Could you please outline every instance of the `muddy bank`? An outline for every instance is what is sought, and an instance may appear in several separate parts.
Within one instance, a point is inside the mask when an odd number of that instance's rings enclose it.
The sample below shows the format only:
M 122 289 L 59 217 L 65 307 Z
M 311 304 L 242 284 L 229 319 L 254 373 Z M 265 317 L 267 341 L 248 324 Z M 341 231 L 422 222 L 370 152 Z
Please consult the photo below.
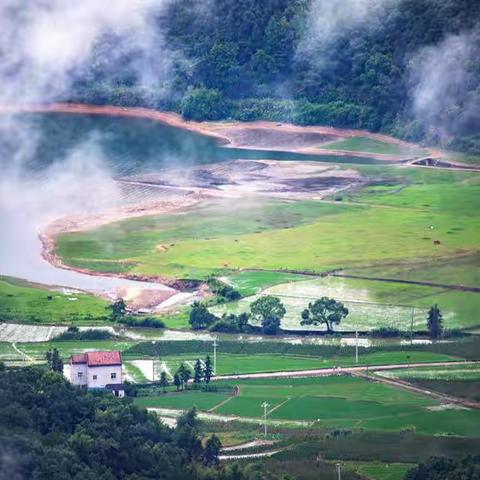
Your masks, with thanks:
M 480 171 L 480 166 L 476 165 L 462 163 L 455 161 L 448 160 L 439 158 L 429 157 L 426 157 L 418 159 L 412 161 L 408 161 L 407 164 L 413 166 L 417 166 L 431 168 L 452 169 L 457 170 Z
M 57 268 L 65 269 L 93 276 L 121 278 L 141 282 L 156 283 L 169 287 L 169 291 L 160 294 L 145 286 L 144 290 L 151 293 L 150 298 L 140 291 L 132 303 L 138 303 L 139 308 L 149 308 L 162 302 L 180 291 L 192 291 L 199 287 L 202 282 L 194 280 L 175 279 L 156 275 L 143 275 L 118 272 L 114 273 L 91 270 L 87 268 L 76 267 L 66 264 L 57 253 L 57 238 L 61 233 L 85 231 L 93 229 L 109 223 L 142 216 L 184 212 L 198 204 L 204 197 L 200 195 L 194 195 L 187 197 L 179 197 L 176 202 L 154 202 L 141 205 L 131 205 L 100 214 L 71 216 L 58 219 L 38 234 L 42 245 L 41 255 L 49 263 Z M 141 296 L 143 299 L 141 303 L 137 298 Z M 128 296 L 126 290 L 124 296 Z
M 44 105 L 12 105 L 0 106 L 0 113 L 63 113 L 89 115 L 97 115 L 140 118 L 158 121 L 170 126 L 215 138 L 218 142 L 226 147 L 260 150 L 265 150 L 307 154 L 364 157 L 387 161 L 399 161 L 410 155 L 393 155 L 377 153 L 320 148 L 329 143 L 351 137 L 365 137 L 387 143 L 402 146 L 406 149 L 414 149 L 418 146 L 387 135 L 369 132 L 365 130 L 345 129 L 322 126 L 299 126 L 291 124 L 266 121 L 246 122 L 204 122 L 186 121 L 178 113 L 158 111 L 144 108 L 66 103 L 57 103 Z M 439 157 L 439 152 L 432 149 L 430 153 L 432 157 Z

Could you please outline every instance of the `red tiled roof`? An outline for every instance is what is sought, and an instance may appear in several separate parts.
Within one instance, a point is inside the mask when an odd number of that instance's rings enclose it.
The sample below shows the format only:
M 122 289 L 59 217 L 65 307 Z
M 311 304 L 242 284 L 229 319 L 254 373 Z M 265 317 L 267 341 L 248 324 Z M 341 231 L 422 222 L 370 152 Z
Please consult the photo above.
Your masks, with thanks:
M 118 365 L 122 365 L 122 360 L 121 355 L 119 351 L 108 351 L 104 352 L 89 352 L 86 354 L 88 366 L 95 366 Z
M 73 364 L 80 364 L 87 363 L 87 355 L 85 354 L 78 354 L 76 355 L 72 355 L 70 359 L 70 363 Z

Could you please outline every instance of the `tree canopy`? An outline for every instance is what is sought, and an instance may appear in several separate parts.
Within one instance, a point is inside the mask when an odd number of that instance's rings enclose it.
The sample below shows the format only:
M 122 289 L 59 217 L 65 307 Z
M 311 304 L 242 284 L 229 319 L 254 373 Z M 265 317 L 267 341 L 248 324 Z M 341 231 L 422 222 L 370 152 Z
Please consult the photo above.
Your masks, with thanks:
M 262 296 L 250 304 L 250 310 L 252 317 L 260 323 L 264 334 L 275 335 L 280 329 L 281 321 L 286 313 L 286 309 L 279 299 L 276 297 L 268 295 L 269 296 Z
M 73 387 L 60 374 L 41 367 L 27 367 L 0 370 L 0 411 L 0 477 L 18 480 L 97 480 L 178 480 L 188 478 L 192 480 L 208 479 L 215 480 L 254 479 L 261 480 L 266 477 L 251 476 L 248 471 L 240 472 L 227 466 L 218 469 L 218 455 L 221 445 L 215 436 L 207 439 L 204 446 L 199 435 L 195 410 L 191 411 L 179 418 L 177 428 L 173 429 L 163 424 L 156 415 L 133 405 L 129 398 L 119 399 L 108 393 L 90 392 Z
M 321 297 L 321 298 L 308 304 L 308 308 L 303 311 L 301 317 L 302 315 L 301 325 L 314 325 L 325 324 L 329 333 L 333 332 L 333 325 L 338 325 L 341 321 L 341 320 L 347 316 L 349 312 L 343 303 L 339 302 L 332 298 L 326 297 Z

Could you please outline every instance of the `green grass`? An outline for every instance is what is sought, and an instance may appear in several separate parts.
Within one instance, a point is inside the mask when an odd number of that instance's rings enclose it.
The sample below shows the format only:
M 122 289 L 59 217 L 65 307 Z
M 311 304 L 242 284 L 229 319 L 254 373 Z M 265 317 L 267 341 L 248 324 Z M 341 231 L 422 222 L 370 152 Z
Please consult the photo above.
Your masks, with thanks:
M 412 369 L 400 369 L 385 373 L 388 377 L 410 380 L 480 380 L 480 364 L 467 364 L 465 365 L 455 365 L 440 367 L 423 367 Z
M 395 155 L 410 155 L 410 156 L 421 153 L 423 149 L 417 148 L 410 148 L 400 145 L 381 141 L 365 137 L 351 137 L 346 139 L 326 144 L 320 147 L 324 149 L 366 152 Z
M 131 376 L 132 377 L 134 382 L 137 383 L 148 383 L 149 380 L 147 378 L 143 373 L 142 370 L 135 365 L 131 362 L 124 362 L 124 367 L 126 371 L 127 375 Z
M 235 272 L 227 276 L 226 280 L 240 292 L 244 296 L 248 296 L 256 294 L 259 291 L 277 284 L 283 284 L 289 282 L 295 282 L 307 279 L 307 276 L 282 272 L 268 271 L 242 271 L 240 272 Z
M 90 262 L 93 269 L 97 260 L 127 262 L 130 273 L 163 274 L 180 277 L 204 277 L 212 273 L 222 273 L 251 268 L 274 270 L 282 269 L 307 270 L 320 272 L 337 268 L 355 268 L 404 262 L 406 268 L 415 262 L 451 257 L 463 252 L 477 252 L 479 242 L 480 220 L 476 214 L 480 206 L 480 175 L 473 173 L 424 171 L 420 172 L 398 167 L 364 169 L 395 187 L 386 193 L 370 186 L 347 198 L 364 205 L 341 202 L 330 204 L 319 202 L 295 202 L 271 201 L 257 206 L 252 216 L 252 206 L 248 204 L 235 207 L 235 216 L 229 209 L 208 206 L 194 213 L 134 219 L 116 223 L 88 232 L 65 234 L 59 238 L 58 252 L 69 264 L 83 264 Z M 167 251 L 158 251 L 157 245 L 167 245 Z M 433 244 L 434 239 L 441 242 L 437 245 Z
M 461 291 L 435 287 L 336 277 L 325 277 L 282 284 L 265 289 L 262 293 L 278 296 L 286 308 L 287 312 L 281 327 L 288 329 L 303 329 L 300 323 L 301 313 L 309 302 L 323 296 L 329 296 L 344 302 L 349 310 L 349 314 L 336 329 L 340 331 L 365 330 L 381 327 L 394 327 L 408 332 L 411 327 L 412 312 L 414 316 L 414 330 L 425 330 L 428 308 L 437 303 L 442 311 L 445 328 L 472 328 L 480 323 L 477 313 L 480 309 L 480 294 L 476 292 Z M 224 313 L 238 313 L 249 310 L 250 303 L 259 297 L 251 296 L 242 299 L 238 302 L 214 306 L 209 309 L 218 316 Z M 326 329 L 323 325 L 315 328 L 322 330 Z M 475 268 L 468 266 L 466 272 Z M 414 311 L 408 306 L 415 306 Z
M 61 289 L 48 289 L 20 280 L 9 277 L 0 277 L 0 319 L 22 323 L 73 324 L 80 325 L 85 324 L 89 325 L 105 323 L 107 313 L 105 308 L 108 304 L 106 301 L 92 295 L 83 293 L 72 293 L 64 294 Z
M 402 463 L 392 463 L 370 462 L 340 462 L 344 468 L 356 472 L 370 480 L 403 480 L 407 471 L 414 467 L 416 464 Z
M 269 405 L 268 419 L 275 422 L 290 421 L 313 422 L 313 426 L 323 428 L 337 428 L 360 429 L 380 431 L 397 431 L 407 429 L 412 429 L 419 433 L 433 435 L 477 436 L 480 413 L 476 410 L 436 410 L 431 408 L 438 406 L 438 402 L 431 398 L 383 384 L 370 382 L 360 378 L 344 376 L 314 378 L 237 380 L 233 383 L 239 387 L 240 394 L 223 404 L 224 396 L 219 394 L 216 404 L 214 400 L 208 403 L 208 409 L 213 408 L 214 413 L 261 419 L 262 413 L 261 405 L 265 400 Z M 151 400 L 156 406 L 185 409 L 201 402 L 204 397 L 194 400 L 198 393 L 187 392 L 181 406 L 176 407 L 170 396 L 159 396 Z M 226 382 L 215 382 L 221 385 Z
M 153 397 L 137 397 L 134 401 L 137 405 L 149 408 L 164 408 L 185 409 L 189 409 L 195 406 L 200 410 L 208 410 L 230 397 L 218 393 L 196 392 L 185 391 L 187 392 L 165 394 Z
M 290 355 L 269 355 L 265 354 L 249 355 L 221 354 L 217 354 L 217 375 L 225 375 L 285 371 L 306 370 L 328 368 L 335 366 L 355 366 L 355 356 L 319 357 L 298 356 Z M 395 351 L 391 352 L 375 352 L 359 356 L 359 365 L 372 365 L 406 363 L 410 362 L 415 363 L 456 360 L 453 357 L 436 353 L 415 351 L 409 352 Z M 181 363 L 194 364 L 197 358 L 205 359 L 203 355 L 186 354 L 182 355 L 164 356 L 161 357 L 171 372 L 176 371 Z

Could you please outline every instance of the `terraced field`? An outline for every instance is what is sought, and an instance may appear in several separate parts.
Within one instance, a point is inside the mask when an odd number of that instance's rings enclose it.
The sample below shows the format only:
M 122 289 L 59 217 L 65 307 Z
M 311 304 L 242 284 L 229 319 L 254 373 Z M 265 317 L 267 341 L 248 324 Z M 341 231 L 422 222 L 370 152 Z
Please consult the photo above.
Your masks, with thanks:
M 199 393 L 187 391 L 183 394 L 169 394 L 135 400 L 153 407 L 176 408 L 188 408 L 195 405 L 201 410 L 207 410 L 215 414 L 245 417 L 261 419 L 263 412 L 261 405 L 265 400 L 269 405 L 268 418 L 270 422 L 294 421 L 307 422 L 317 427 L 330 428 L 362 428 L 366 430 L 389 431 L 396 431 L 409 428 L 425 434 L 452 434 L 464 436 L 476 436 L 480 414 L 478 410 L 439 408 L 436 400 L 407 391 L 358 378 L 345 376 L 332 377 L 289 379 L 238 380 L 234 383 L 239 389 L 240 393 L 226 401 L 224 395 L 213 393 L 203 393 L 197 405 L 195 397 Z M 175 407 L 175 398 L 179 399 L 185 394 L 185 403 L 180 407 Z M 226 385 L 223 381 L 214 383 L 219 386 Z

